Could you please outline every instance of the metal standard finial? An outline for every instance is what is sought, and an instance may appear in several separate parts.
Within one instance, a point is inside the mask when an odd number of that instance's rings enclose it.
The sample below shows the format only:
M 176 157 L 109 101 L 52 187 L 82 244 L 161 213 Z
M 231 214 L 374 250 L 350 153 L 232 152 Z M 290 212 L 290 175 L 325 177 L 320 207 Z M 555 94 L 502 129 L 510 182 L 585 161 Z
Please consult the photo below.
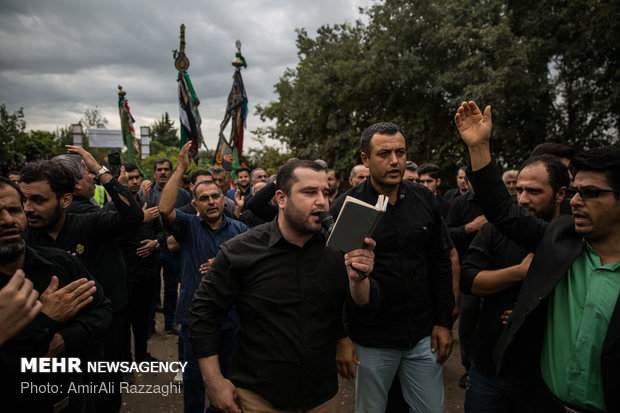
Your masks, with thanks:
M 237 50 L 234 58 L 231 64 L 235 67 L 237 68 L 244 67 L 246 66 L 245 62 L 241 54 L 241 44 L 240 40 L 236 40 L 236 46 Z
M 122 98 L 126 95 L 126 92 L 123 90 L 121 85 L 118 85 L 119 92 L 118 93 L 119 97 Z
M 175 68 L 179 71 L 186 71 L 190 64 L 188 59 L 185 54 L 185 25 L 181 23 L 180 30 L 180 49 L 178 54 L 175 60 Z

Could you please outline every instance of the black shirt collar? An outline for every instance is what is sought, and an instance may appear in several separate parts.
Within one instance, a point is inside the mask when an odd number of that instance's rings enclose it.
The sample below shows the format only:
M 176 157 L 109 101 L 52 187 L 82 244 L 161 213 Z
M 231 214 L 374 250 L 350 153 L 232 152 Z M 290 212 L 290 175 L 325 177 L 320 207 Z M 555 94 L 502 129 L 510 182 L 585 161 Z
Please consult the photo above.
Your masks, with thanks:
M 268 223 L 268 229 L 269 237 L 268 248 L 272 248 L 272 247 L 280 242 L 286 243 L 288 245 L 293 245 L 284 238 L 279 228 L 278 223 L 278 215 L 272 221 Z M 325 231 L 318 232 L 320 233 L 315 233 L 309 241 L 304 244 L 304 247 L 312 243 L 319 242 L 326 243 Z

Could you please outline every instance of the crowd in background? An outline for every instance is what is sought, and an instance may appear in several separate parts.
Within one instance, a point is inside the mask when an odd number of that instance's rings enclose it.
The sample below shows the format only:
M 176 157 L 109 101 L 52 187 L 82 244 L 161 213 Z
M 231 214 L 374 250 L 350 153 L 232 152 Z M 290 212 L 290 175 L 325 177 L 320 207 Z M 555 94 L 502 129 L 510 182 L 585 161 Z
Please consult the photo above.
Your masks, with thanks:
M 459 385 L 466 389 L 465 412 L 618 411 L 618 374 L 607 369 L 618 365 L 618 341 L 608 337 L 617 333 L 619 278 L 618 235 L 598 227 L 620 230 L 618 148 L 578 155 L 566 145 L 547 143 L 537 146 L 523 165 L 500 176 L 487 153 L 480 154 L 491 130 L 490 113 L 464 103 L 455 122 L 472 155 L 472 165 L 459 168 L 454 187 L 442 193 L 441 168 L 420 159 L 406 160 L 405 134 L 394 124 L 375 124 L 361 138 L 362 163 L 352 166 L 346 179 L 320 159 L 310 161 L 290 160 L 271 178 L 260 166 L 236 169 L 236 183 L 222 167 L 195 170 L 188 176 L 187 145 L 181 150 L 176 167 L 169 158 L 155 160 L 151 180 L 134 164 L 124 164 L 116 177 L 81 147 L 67 146 L 68 154 L 29 163 L 0 180 L 0 281 L 2 393 L 18 395 L 18 382 L 133 382 L 132 374 L 82 375 L 43 375 L 18 373 L 20 357 L 79 357 L 85 360 L 158 361 L 148 351 L 149 338 L 156 331 L 179 335 L 178 358 L 189 367 L 174 379 L 183 384 L 185 412 L 235 411 L 222 380 L 209 375 L 215 370 L 238 386 L 234 394 L 247 404 L 269 402 L 282 410 L 332 411 L 333 380 L 304 370 L 283 382 L 265 384 L 253 367 L 288 378 L 288 370 L 243 360 L 243 356 L 268 363 L 289 357 L 287 348 L 300 344 L 299 357 L 319 357 L 302 335 L 289 338 L 271 359 L 247 343 L 270 343 L 273 337 L 251 337 L 250 321 L 274 336 L 295 317 L 312 325 L 328 313 L 319 299 L 320 310 L 271 317 L 272 291 L 258 304 L 247 296 L 267 294 L 248 280 L 265 276 L 258 268 L 266 262 L 279 263 L 267 271 L 305 274 L 306 270 L 267 249 L 286 243 L 285 253 L 312 267 L 328 261 L 342 282 L 331 292 L 322 282 L 310 287 L 263 283 L 289 300 L 313 303 L 312 294 L 341 295 L 329 314 L 343 324 L 344 332 L 334 332 L 334 323 L 319 327 L 307 337 L 330 336 L 329 350 L 334 372 L 356 380 L 356 412 L 442 411 L 444 400 L 441 365 L 452 351 L 452 323 L 457 320 L 463 370 Z M 343 257 L 331 255 L 316 238 L 322 230 L 317 213 L 329 211 L 336 219 L 347 195 L 373 204 L 379 194 L 387 195 L 391 204 L 369 243 Z M 120 411 L 122 395 L 117 391 L 92 395 L 43 394 L 20 397 L 21 404 L 47 411 Z M 561 263 L 537 250 L 577 251 Z M 561 267 L 555 284 L 543 288 L 553 270 Z M 155 325 L 156 311 L 163 312 L 164 326 Z M 300 287 L 302 298 L 284 295 Z M 606 217 L 598 217 L 595 208 L 606 208 Z M 320 182 L 309 189 L 301 186 L 305 182 Z M 564 221 L 563 232 L 550 235 Z M 218 367 L 208 364 L 215 355 Z

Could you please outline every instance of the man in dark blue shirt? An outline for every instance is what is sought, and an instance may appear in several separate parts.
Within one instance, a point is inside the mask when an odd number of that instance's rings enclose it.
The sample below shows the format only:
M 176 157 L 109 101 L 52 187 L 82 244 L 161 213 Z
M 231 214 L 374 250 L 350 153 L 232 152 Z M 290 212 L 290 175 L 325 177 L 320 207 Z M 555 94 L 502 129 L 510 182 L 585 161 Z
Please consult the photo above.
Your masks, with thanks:
M 188 362 L 184 372 L 184 396 L 185 412 L 203 412 L 205 407 L 205 392 L 197 360 L 193 357 L 189 337 L 189 309 L 194 294 L 217 252 L 220 244 L 249 229 L 245 224 L 226 217 L 222 214 L 224 207 L 224 196 L 218 186 L 212 182 L 203 181 L 194 186 L 192 204 L 199 215 L 186 214 L 174 208 L 175 199 L 182 181 L 183 173 L 189 165 L 188 153 L 191 141 L 179 151 L 177 167 L 164 189 L 159 204 L 159 209 L 164 222 L 180 245 L 181 263 L 181 283 L 174 322 L 181 325 L 179 336 L 180 346 L 182 350 L 181 361 Z M 220 359 L 223 365 L 221 370 L 226 372 L 226 360 L 230 358 L 236 328 L 238 324 L 236 313 L 231 312 L 223 324 L 223 344 Z

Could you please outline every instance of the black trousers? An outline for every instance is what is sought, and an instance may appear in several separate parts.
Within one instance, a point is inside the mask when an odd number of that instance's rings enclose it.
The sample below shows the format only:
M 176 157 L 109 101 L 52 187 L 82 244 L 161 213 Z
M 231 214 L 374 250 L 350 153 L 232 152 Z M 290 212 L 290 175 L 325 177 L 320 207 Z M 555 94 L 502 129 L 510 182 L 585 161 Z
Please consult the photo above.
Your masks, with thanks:
M 153 277 L 143 280 L 134 280 L 130 279 L 128 283 L 128 302 L 126 322 L 123 329 L 123 342 L 125 346 L 123 360 L 131 361 L 131 350 L 130 346 L 131 332 L 133 332 L 134 338 L 134 356 L 136 361 L 142 361 L 146 358 L 150 312 L 157 279 L 154 275 Z

